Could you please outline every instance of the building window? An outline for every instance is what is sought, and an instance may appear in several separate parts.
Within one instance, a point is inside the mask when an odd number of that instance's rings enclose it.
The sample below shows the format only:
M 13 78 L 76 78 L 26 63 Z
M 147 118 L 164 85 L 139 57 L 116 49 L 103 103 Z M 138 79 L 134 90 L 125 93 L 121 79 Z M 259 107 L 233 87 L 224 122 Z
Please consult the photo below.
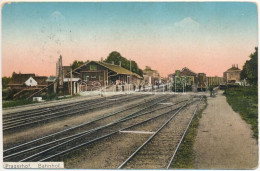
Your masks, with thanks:
M 97 65 L 92 64 L 91 66 L 90 64 L 90 70 L 93 71 L 97 70 Z
M 30 80 L 30 83 L 32 83 L 32 80 Z
M 82 79 L 85 81 L 87 81 L 87 73 L 83 73 L 82 75 Z
M 91 73 L 91 78 L 96 78 L 96 73 Z
M 104 78 L 104 77 L 103 73 L 100 73 L 99 78 L 99 80 L 103 80 Z

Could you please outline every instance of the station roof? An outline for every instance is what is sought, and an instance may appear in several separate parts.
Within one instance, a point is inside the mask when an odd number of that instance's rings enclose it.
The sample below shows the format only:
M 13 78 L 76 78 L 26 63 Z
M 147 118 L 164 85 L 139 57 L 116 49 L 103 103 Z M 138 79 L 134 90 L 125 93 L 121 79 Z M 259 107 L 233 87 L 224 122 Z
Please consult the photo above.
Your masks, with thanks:
M 117 73 L 118 74 L 129 75 L 133 75 L 140 79 L 142 79 L 142 77 L 141 76 L 126 69 L 118 65 L 110 64 L 102 62 L 96 61 L 90 61 L 86 63 L 75 69 L 74 71 L 81 68 L 82 67 L 92 62 L 93 62 L 102 66 Z

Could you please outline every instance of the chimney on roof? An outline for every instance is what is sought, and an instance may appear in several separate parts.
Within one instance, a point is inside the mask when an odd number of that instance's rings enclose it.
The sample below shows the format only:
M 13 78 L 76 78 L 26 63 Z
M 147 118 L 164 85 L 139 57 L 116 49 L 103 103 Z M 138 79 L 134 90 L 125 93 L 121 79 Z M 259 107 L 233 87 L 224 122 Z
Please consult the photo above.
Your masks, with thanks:
M 103 62 L 103 57 L 101 57 L 101 62 Z
M 238 68 L 238 63 L 237 65 L 237 70 Z
M 111 64 L 114 65 L 114 61 L 112 61 Z
M 119 65 L 121 68 L 121 61 L 119 61 Z

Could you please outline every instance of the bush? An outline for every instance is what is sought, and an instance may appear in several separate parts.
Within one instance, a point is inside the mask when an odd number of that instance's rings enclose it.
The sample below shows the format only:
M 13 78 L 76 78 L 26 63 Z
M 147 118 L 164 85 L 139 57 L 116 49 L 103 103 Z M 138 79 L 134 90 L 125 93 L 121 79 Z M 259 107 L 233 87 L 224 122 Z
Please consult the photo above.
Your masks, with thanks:
M 44 100 L 49 101 L 54 100 L 58 100 L 58 94 L 53 93 L 51 94 L 47 94 L 42 97 L 43 99 Z

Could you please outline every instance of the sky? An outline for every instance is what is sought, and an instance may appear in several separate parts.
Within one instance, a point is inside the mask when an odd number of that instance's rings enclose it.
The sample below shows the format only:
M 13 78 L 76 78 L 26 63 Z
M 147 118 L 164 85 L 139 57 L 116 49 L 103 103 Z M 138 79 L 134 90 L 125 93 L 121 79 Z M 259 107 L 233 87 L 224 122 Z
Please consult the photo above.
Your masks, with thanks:
M 75 60 L 99 60 L 108 56 L 110 52 L 117 51 L 124 57 L 136 61 L 139 67 L 143 69 L 148 66 L 158 71 L 163 77 L 178 70 L 187 67 L 198 73 L 202 72 L 210 76 L 223 76 L 223 72 L 236 63 L 240 69 L 258 44 L 258 28 L 257 7 L 255 3 L 247 2 L 112 2 L 30 2 L 2 4 L 2 71 L 2 76 L 11 76 L 13 72 L 32 73 L 43 76 L 55 75 L 56 63 L 61 54 L 63 58 L 63 65 L 69 65 Z

